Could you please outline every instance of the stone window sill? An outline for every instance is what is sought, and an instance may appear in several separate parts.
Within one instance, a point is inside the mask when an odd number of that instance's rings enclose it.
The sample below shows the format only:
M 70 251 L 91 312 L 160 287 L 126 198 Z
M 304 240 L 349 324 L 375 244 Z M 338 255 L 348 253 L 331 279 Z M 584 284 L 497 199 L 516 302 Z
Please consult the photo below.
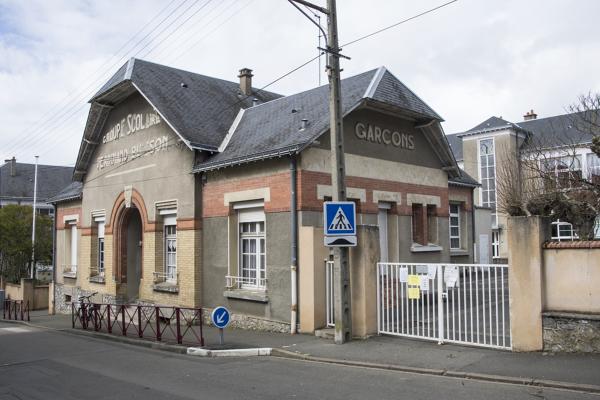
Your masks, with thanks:
M 76 279 L 76 272 L 64 272 L 63 275 L 63 277 L 67 278 Z
M 95 276 L 90 276 L 89 278 L 89 282 L 94 283 L 101 284 L 105 284 L 105 277 L 103 276 L 97 275 Z
M 411 252 L 416 252 L 414 253 L 423 252 L 439 252 L 443 250 L 444 249 L 440 246 L 432 244 L 424 245 L 417 244 L 413 243 L 411 247 Z
M 165 282 L 161 282 L 163 283 L 154 284 L 153 286 L 153 290 L 157 292 L 161 292 L 170 293 L 176 294 L 179 293 L 179 286 L 173 283 Z
M 226 289 L 222 295 L 227 298 L 242 300 L 264 303 L 269 303 L 268 295 L 266 291 L 259 290 L 237 289 Z
M 466 250 L 458 249 L 451 249 L 450 252 L 450 256 L 468 256 L 469 254 L 470 253 Z

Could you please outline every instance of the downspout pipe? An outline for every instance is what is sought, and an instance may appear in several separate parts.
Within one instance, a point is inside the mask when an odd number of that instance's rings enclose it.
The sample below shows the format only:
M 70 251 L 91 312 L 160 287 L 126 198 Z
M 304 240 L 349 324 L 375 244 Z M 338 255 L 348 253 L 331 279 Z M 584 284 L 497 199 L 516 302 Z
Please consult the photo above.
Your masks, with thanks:
M 476 256 L 478 260 L 479 258 L 477 252 L 477 245 L 478 241 L 476 237 L 476 218 L 475 214 L 476 210 L 475 201 L 475 188 L 471 188 L 471 225 L 472 223 L 471 229 L 473 248 L 473 263 L 477 263 Z
M 297 328 L 298 293 L 297 274 L 298 242 L 297 196 L 297 161 L 295 156 L 292 156 L 290 160 L 290 214 L 291 236 L 291 310 L 290 333 L 295 335 Z
M 56 290 L 57 268 L 56 262 L 57 240 L 56 238 L 57 234 L 57 207 L 55 202 L 52 206 L 53 206 L 54 217 L 53 220 L 52 248 L 52 265 L 53 269 L 52 278 L 53 285 L 52 286 L 53 290 L 52 297 L 52 305 L 53 315 L 56 311 L 55 307 L 56 303 Z

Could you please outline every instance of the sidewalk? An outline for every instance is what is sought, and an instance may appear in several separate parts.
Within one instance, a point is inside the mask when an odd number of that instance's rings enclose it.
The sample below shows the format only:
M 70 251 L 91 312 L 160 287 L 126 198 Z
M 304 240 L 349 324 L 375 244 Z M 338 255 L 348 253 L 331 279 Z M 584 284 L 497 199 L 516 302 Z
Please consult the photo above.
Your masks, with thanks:
M 417 372 L 421 369 L 426 370 L 420 372 L 457 376 L 476 377 L 477 374 L 488 375 L 484 379 L 502 380 L 502 377 L 517 378 L 524 382 L 546 380 L 585 385 L 595 385 L 600 391 L 600 354 L 515 353 L 481 348 L 452 345 L 441 345 L 431 342 L 384 336 L 374 337 L 367 340 L 358 340 L 342 345 L 335 345 L 332 341 L 302 334 L 294 335 L 232 329 L 226 329 L 224 334 L 225 346 L 219 346 L 218 330 L 212 327 L 204 327 L 205 347 L 212 349 L 227 348 L 246 348 L 267 347 L 279 350 L 273 353 L 278 356 L 311 359 L 315 361 L 346 363 L 353 365 L 397 369 Z M 50 316 L 42 312 L 33 312 L 30 324 L 49 328 L 71 330 L 71 315 L 60 315 Z

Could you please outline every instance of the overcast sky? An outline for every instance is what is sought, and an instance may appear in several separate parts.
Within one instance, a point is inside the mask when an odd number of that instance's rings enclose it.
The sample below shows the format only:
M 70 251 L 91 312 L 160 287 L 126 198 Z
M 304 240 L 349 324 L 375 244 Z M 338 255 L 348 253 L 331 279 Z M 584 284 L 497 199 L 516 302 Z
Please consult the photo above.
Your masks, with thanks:
M 74 165 L 89 107 L 87 103 L 92 93 L 131 56 L 237 82 L 237 71 L 243 67 L 253 68 L 255 86 L 261 87 L 306 61 L 317 54 L 317 29 L 285 0 L 130 0 L 108 1 L 28 0 L 0 1 L 0 158 L 15 156 L 21 162 L 32 162 L 37 154 L 43 164 Z M 467 130 L 493 115 L 517 122 L 532 108 L 542 117 L 560 114 L 582 93 L 600 91 L 600 37 L 596 29 L 600 6 L 599 0 L 460 0 L 451 5 L 345 48 L 343 53 L 353 58 L 342 63 L 344 77 L 384 65 L 444 118 L 444 130 L 449 133 Z M 441 4 L 445 0 L 338 0 L 340 42 L 345 43 Z M 319 65 L 315 62 L 268 88 L 282 94 L 289 94 L 315 87 L 319 82 Z M 324 6 L 325 0 L 314 0 Z

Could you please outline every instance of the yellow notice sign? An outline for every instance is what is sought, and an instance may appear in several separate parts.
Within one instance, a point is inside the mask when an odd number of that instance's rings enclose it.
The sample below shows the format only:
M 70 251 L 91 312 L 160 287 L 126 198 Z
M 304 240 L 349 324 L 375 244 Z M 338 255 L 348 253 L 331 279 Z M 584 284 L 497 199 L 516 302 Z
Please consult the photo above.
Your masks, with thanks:
M 420 299 L 420 291 L 419 287 L 416 287 L 412 288 L 408 288 L 408 299 Z
M 420 280 L 419 275 L 408 275 L 408 285 L 411 286 L 419 286 L 420 284 Z

